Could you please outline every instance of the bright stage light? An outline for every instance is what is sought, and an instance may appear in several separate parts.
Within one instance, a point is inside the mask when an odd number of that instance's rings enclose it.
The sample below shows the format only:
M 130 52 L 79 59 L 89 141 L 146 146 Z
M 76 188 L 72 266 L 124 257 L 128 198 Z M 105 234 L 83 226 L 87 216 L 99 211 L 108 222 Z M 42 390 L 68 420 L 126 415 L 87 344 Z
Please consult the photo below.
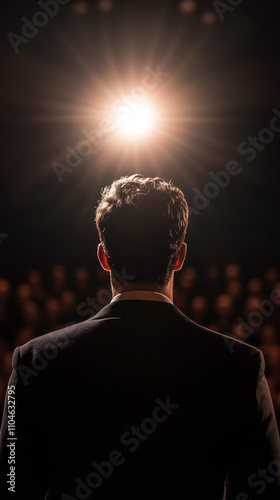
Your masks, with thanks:
M 116 127 L 118 132 L 125 136 L 129 138 L 134 138 L 146 134 L 152 130 L 154 126 L 155 122 L 155 117 L 153 109 L 151 105 L 146 101 L 143 102 L 135 103 L 135 107 L 127 109 L 127 113 L 122 116 L 115 119 Z

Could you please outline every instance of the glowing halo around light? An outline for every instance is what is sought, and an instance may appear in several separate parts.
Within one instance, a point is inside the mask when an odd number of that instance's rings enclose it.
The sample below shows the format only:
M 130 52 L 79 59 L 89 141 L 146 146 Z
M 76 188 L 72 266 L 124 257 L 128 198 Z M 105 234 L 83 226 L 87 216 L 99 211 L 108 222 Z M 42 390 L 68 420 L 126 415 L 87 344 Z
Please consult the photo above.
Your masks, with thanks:
M 117 132 L 122 135 L 126 137 L 131 139 L 148 134 L 154 127 L 155 123 L 155 114 L 153 109 L 149 102 L 146 101 L 135 104 L 135 108 L 129 108 L 127 112 L 126 116 L 119 117 L 114 120 Z

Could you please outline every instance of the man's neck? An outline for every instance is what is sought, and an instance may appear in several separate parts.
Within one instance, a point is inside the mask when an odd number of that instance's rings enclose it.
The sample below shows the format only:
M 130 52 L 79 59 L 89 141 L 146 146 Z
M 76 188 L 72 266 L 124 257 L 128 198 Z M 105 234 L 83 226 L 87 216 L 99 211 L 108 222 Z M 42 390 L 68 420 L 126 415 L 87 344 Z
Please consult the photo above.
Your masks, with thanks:
M 128 283 L 123 285 L 114 278 L 110 272 L 110 277 L 112 293 L 113 297 L 120 293 L 131 291 L 152 291 L 163 294 L 167 297 L 173 302 L 173 274 L 167 285 L 163 286 L 157 283 L 147 283 L 149 284 L 141 283 Z

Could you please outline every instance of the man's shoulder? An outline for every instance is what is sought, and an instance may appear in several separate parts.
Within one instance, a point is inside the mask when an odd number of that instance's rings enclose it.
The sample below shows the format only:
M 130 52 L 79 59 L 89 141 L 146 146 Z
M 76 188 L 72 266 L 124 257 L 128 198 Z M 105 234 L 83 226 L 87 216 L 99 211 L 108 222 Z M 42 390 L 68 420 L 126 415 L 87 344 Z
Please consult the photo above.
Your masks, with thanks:
M 49 368 L 53 365 L 65 355 L 76 355 L 79 342 L 94 331 L 94 323 L 91 318 L 82 322 L 69 325 L 61 329 L 47 333 L 35 338 L 20 346 L 16 347 L 13 354 L 12 362 L 13 368 L 17 370 L 20 377 L 23 381 L 25 385 L 29 385 L 30 380 L 36 380 L 38 375 L 46 372 L 45 368 Z
M 252 356 L 259 355 L 260 351 L 255 347 L 247 343 L 237 339 L 233 337 L 226 332 L 217 332 L 204 326 L 198 324 L 182 313 L 181 314 L 181 320 L 182 318 L 181 328 L 186 329 L 186 330 L 191 329 L 195 335 L 199 338 L 202 343 L 205 342 L 205 345 L 209 344 L 215 347 L 220 348 L 226 352 L 231 355 L 236 354 L 242 356 Z
M 192 338 L 195 339 L 201 350 L 200 358 L 203 359 L 203 363 L 209 367 L 213 366 L 212 371 L 224 370 L 236 378 L 241 379 L 245 376 L 249 384 L 254 381 L 258 375 L 263 375 L 265 366 L 264 358 L 262 353 L 259 349 L 240 340 L 234 338 L 226 332 L 224 333 L 214 331 L 198 324 L 186 316 L 182 314 L 183 323 L 185 323 L 185 331 L 192 330 Z
M 15 349 L 13 357 L 13 365 L 15 360 L 24 359 L 34 358 L 39 356 L 43 356 L 51 360 L 57 355 L 59 351 L 69 348 L 73 345 L 78 342 L 80 338 L 94 327 L 93 317 L 82 322 L 68 325 L 61 329 L 49 332 L 34 338 Z

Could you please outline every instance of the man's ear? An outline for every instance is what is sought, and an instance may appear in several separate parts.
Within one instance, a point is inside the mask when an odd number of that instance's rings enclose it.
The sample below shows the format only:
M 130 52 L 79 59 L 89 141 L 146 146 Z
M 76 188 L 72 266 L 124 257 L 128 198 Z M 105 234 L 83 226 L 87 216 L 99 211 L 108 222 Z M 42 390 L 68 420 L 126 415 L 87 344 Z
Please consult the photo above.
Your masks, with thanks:
M 98 246 L 97 251 L 97 255 L 100 263 L 102 267 L 105 271 L 111 271 L 111 269 L 108 263 L 106 255 L 103 248 L 102 244 L 100 243 Z
M 178 257 L 173 270 L 176 271 L 181 269 L 183 265 L 186 255 L 187 247 L 186 243 L 183 242 L 180 248 L 179 252 Z

